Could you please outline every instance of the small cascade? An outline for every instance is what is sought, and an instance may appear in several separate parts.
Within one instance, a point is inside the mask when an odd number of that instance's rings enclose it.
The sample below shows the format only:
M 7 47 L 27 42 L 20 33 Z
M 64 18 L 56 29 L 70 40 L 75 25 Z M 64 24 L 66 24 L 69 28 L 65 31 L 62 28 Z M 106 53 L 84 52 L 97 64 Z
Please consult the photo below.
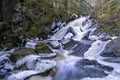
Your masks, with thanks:
M 105 41 L 99 40 L 104 37 L 102 37 L 97 35 L 93 35 L 93 33 L 97 28 L 97 26 L 88 18 L 90 17 L 81 17 L 69 23 L 64 27 L 62 28 L 58 31 L 52 36 L 51 35 L 51 40 L 59 40 L 59 41 L 63 46 L 63 50 L 67 51 L 68 52 L 67 54 L 68 58 L 65 59 L 63 63 L 62 67 L 60 67 L 53 80 L 79 80 L 89 77 L 91 79 L 103 78 L 104 77 L 110 74 L 108 73 L 111 72 L 113 70 L 113 66 L 109 66 L 104 64 L 102 64 L 97 60 L 102 59 L 104 58 L 101 56 L 100 55 L 105 48 L 106 44 L 107 44 L 111 41 L 109 40 Z M 73 57 L 71 62 L 69 59 L 71 58 L 68 56 L 76 56 L 77 58 L 77 59 Z M 70 61 L 66 63 L 64 62 L 68 61 L 68 59 Z M 65 43 L 64 42 L 64 41 L 69 41 Z M 68 35 L 71 33 L 73 35 Z M 67 39 L 66 37 L 67 35 Z

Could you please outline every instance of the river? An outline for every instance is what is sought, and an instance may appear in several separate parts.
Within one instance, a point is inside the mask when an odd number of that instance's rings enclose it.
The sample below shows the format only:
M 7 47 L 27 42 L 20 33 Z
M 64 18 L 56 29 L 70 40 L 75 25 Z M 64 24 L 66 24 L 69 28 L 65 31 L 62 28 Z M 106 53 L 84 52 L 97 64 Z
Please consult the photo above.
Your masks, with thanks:
M 101 56 L 101 54 L 105 49 L 106 46 L 113 38 L 106 40 L 102 40 L 102 38 L 109 37 L 103 34 L 99 34 L 99 35 L 94 33 L 96 30 L 98 26 L 94 23 L 92 19 L 89 19 L 89 16 L 80 16 L 82 17 L 77 17 L 75 20 L 71 21 L 67 24 L 59 28 L 57 28 L 56 32 L 52 35 L 47 39 L 43 41 L 43 42 L 51 44 L 50 47 L 52 49 L 53 53 L 55 53 L 59 55 L 63 55 L 65 58 L 62 59 L 57 61 L 56 65 L 54 65 L 57 69 L 57 71 L 54 75 L 49 78 L 48 77 L 40 78 L 42 77 L 38 77 L 31 79 L 27 79 L 30 80 L 120 80 L 120 64 L 119 62 L 115 62 L 107 61 L 109 59 L 113 59 L 109 57 L 105 57 Z M 13 71 L 16 65 L 12 63 L 9 59 L 9 55 L 17 48 L 14 48 L 13 50 L 7 51 L 2 50 L 0 53 L 0 74 L 4 74 L 5 71 L 6 75 L 3 79 L 2 77 L 0 80 L 23 80 L 27 78 L 28 76 L 40 73 L 41 72 L 38 72 L 34 69 L 30 68 L 30 70 L 22 71 L 17 71 L 19 72 L 15 74 Z M 30 64 L 34 62 L 32 61 L 36 59 L 40 56 L 38 55 L 34 55 L 36 56 L 29 56 L 21 61 L 25 61 L 23 60 L 29 61 Z M 8 67 L 11 71 L 10 72 L 6 71 L 5 70 L 5 64 L 7 69 Z M 57 46 L 60 48 L 55 48 Z M 29 59 L 31 59 L 31 61 L 30 63 Z M 48 67 L 52 67 L 53 65 L 52 65 Z M 44 66 L 48 66 L 46 65 L 41 65 Z M 35 42 L 39 42 L 39 40 Z M 50 63 L 49 61 L 46 62 Z M 20 61 L 19 64 L 17 65 L 20 65 Z M 39 67 L 41 66 L 39 65 L 38 65 Z M 54 59 L 53 62 L 54 64 Z

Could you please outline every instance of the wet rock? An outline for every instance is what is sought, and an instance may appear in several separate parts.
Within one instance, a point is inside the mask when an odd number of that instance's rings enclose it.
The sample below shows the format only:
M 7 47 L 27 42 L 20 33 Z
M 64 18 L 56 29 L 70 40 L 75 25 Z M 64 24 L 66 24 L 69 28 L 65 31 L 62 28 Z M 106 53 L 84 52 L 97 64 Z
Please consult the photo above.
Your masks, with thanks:
M 107 36 L 100 39 L 103 41 L 113 40 L 112 39 L 112 38 L 108 36 L 107 38 Z
M 72 51 L 71 55 L 80 56 L 84 56 L 84 53 L 90 48 L 91 44 L 87 44 L 81 43 L 79 42 L 77 45 L 73 46 L 73 53 Z
M 75 44 L 76 46 L 78 42 L 71 39 L 70 40 L 68 43 L 64 44 L 64 49 L 71 50 L 73 47 L 74 49 Z
M 41 54 L 41 52 L 39 55 L 41 59 L 51 59 L 57 57 L 55 56 L 59 56 L 55 53 L 45 54 Z
M 60 43 L 64 45 L 65 44 L 66 44 L 72 40 L 69 39 L 63 39 L 59 42 L 62 42 Z
M 113 57 L 109 57 L 111 58 L 104 59 L 105 61 L 113 63 L 120 63 L 120 58 L 118 57 L 119 58 Z
M 34 75 L 36 76 L 32 76 L 28 79 L 25 80 L 52 80 L 52 77 L 49 76 L 43 77 L 40 75 Z
M 91 45 L 92 42 L 88 41 L 82 41 L 84 42 L 80 41 L 82 42 L 75 41 L 71 39 L 68 43 L 64 44 L 64 49 L 70 50 L 74 51 L 70 54 L 77 56 L 83 56 L 86 51 L 88 50 Z
M 109 57 L 116 57 L 114 56 L 119 57 L 120 55 L 119 51 L 120 49 L 120 43 L 119 45 L 120 41 L 120 38 L 114 38 L 116 39 L 112 39 L 111 42 L 108 43 L 105 48 L 101 55 Z
M 105 53 L 105 52 L 101 54 L 101 56 L 106 57 L 115 57 L 116 55 L 115 56 L 116 52 L 115 50 L 114 52 L 113 51 L 109 52 Z
M 16 62 L 17 59 L 21 57 L 23 57 L 30 54 L 34 54 L 35 52 L 35 50 L 34 49 L 27 48 L 23 49 L 15 50 L 10 56 L 10 60 L 14 62 Z
M 46 43 L 40 43 L 35 46 L 35 51 L 38 53 L 51 53 L 52 51 L 51 50 Z
M 94 60 L 90 60 L 84 59 L 82 60 L 77 62 L 76 66 L 78 69 L 81 68 L 80 70 L 82 70 L 86 72 L 88 72 L 84 75 L 91 77 L 103 77 L 107 75 L 104 71 L 111 71 L 114 69 L 111 67 L 105 66 L 100 64 L 96 61 Z M 83 73 L 84 73 L 84 72 L 83 71 Z M 92 73 L 92 74 L 91 75 L 91 73 Z

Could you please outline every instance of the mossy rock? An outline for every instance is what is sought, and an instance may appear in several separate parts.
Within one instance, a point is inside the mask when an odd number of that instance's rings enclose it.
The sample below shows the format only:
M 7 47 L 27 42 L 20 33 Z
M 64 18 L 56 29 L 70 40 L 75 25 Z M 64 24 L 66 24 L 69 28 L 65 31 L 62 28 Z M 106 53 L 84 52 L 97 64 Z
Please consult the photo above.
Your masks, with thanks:
M 10 60 L 14 62 L 16 62 L 18 58 L 23 57 L 30 54 L 34 54 L 35 52 L 35 50 L 34 49 L 26 48 L 24 49 L 20 49 L 13 52 L 10 56 Z
M 52 51 L 51 50 L 46 43 L 41 43 L 37 44 L 35 49 L 36 53 L 51 53 Z

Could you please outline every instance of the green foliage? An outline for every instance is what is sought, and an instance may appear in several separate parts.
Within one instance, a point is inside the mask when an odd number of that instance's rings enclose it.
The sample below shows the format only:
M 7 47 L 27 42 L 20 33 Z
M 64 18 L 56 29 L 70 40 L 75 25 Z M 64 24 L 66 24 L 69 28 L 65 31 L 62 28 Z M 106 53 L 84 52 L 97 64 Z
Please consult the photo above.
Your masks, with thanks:
M 23 5 L 29 7 L 33 6 L 36 2 L 36 0 L 24 0 L 26 1 L 22 2 Z
M 30 14 L 31 13 L 27 10 L 25 13 L 26 17 L 30 22 L 35 23 L 37 20 L 37 16 Z
M 119 32 L 120 26 L 120 13 L 119 15 L 120 11 L 120 3 L 117 2 L 117 0 L 106 0 L 106 2 L 105 2 L 100 6 L 102 7 L 98 7 L 100 8 L 94 12 L 92 16 L 93 18 L 98 20 L 98 23 L 100 27 L 99 31 L 105 32 L 103 31 L 110 33 L 112 35 L 116 35 L 117 32 Z
M 36 29 L 36 25 L 35 24 L 31 24 L 30 32 L 31 31 L 32 32 L 36 32 L 37 30 Z

